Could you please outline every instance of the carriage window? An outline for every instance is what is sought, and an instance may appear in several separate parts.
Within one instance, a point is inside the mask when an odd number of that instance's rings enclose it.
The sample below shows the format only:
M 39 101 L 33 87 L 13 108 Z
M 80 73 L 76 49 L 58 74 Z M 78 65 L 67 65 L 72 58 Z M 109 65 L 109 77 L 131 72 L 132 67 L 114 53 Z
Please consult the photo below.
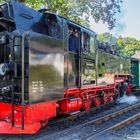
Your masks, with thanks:
M 82 41 L 83 39 L 82 44 L 82 51 L 88 53 L 90 53 L 90 35 L 84 32 L 82 36 Z
M 94 37 L 91 37 L 90 40 L 90 51 L 91 53 L 95 53 L 95 41 Z

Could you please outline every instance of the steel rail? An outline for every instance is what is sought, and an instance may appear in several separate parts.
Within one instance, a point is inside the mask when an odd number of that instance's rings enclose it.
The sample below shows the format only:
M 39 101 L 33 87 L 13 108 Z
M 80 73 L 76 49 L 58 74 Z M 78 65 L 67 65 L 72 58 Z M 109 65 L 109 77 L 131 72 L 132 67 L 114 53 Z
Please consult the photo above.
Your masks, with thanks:
M 114 130 L 120 129 L 125 126 L 132 122 L 138 120 L 136 119 L 140 119 L 140 112 L 130 117 L 123 121 L 112 126 L 108 128 L 103 129 L 105 130 L 100 131 L 95 134 L 94 132 L 94 134 L 90 134 L 90 135 L 82 139 L 83 140 L 93 140 L 91 139 L 95 138 L 100 135 L 106 132 Z

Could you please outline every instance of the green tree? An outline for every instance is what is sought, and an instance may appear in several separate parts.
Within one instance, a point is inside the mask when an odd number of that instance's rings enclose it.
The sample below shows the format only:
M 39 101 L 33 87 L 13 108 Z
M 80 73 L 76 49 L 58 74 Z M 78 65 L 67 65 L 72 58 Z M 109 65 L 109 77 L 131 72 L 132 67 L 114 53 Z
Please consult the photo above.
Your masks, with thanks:
M 98 40 L 104 43 L 108 42 L 110 45 L 115 45 L 116 44 L 117 38 L 113 36 L 111 35 L 113 34 L 107 33 L 101 33 L 103 34 L 99 34 L 97 37 Z
M 122 0 L 36 0 L 38 1 L 30 0 L 20 0 L 18 1 L 23 2 L 27 5 L 35 9 L 38 9 L 42 7 L 46 7 L 46 8 L 50 9 L 51 12 L 56 12 L 60 15 L 65 17 L 71 20 L 84 25 L 87 25 L 90 16 L 94 17 L 93 18 L 96 22 L 103 21 L 103 22 L 108 24 L 110 29 L 112 29 L 115 25 L 116 20 L 115 17 L 116 13 L 120 12 L 120 6 L 122 2 Z
M 131 55 L 135 54 L 136 51 L 140 51 L 140 41 L 135 39 L 135 38 L 128 37 L 124 38 L 120 37 L 117 39 L 117 46 L 120 51 L 120 53 L 124 56 L 133 56 Z
M 124 38 L 120 36 L 121 37 L 117 38 L 108 33 L 102 33 L 104 34 L 99 34 L 97 37 L 97 39 L 104 43 L 108 42 L 109 44 L 114 46 L 115 45 L 117 51 L 118 51 L 120 55 L 129 57 L 130 56 L 134 55 L 136 51 L 140 51 L 140 41 L 135 39 L 135 38 L 128 37 L 124 37 Z

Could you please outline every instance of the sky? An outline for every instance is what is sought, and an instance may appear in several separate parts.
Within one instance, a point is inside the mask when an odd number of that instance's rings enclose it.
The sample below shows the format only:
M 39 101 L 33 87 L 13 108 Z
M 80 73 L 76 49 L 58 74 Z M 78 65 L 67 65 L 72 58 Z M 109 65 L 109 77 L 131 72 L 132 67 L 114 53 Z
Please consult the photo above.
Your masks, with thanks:
M 112 35 L 119 36 L 121 35 L 123 37 L 133 37 L 139 40 L 140 40 L 140 0 L 123 0 L 122 8 L 121 9 L 121 13 L 118 19 L 117 20 L 118 23 L 116 27 L 111 31 L 109 30 L 107 25 L 102 23 L 103 22 L 99 22 L 97 25 L 92 18 L 90 21 L 92 30 L 93 30 L 97 33 L 99 34 L 101 33 L 108 32 L 112 34 Z

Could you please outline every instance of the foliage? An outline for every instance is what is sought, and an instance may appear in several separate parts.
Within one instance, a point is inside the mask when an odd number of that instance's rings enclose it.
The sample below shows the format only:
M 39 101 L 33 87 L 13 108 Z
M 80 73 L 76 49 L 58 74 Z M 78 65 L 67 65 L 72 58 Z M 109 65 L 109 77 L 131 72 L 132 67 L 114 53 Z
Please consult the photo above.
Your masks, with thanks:
M 112 37 L 112 34 L 108 33 L 103 33 L 99 35 L 98 34 L 97 39 L 104 43 L 108 42 L 110 45 L 115 45 L 116 43 L 117 37 L 116 39 L 113 35 Z
M 89 26 L 89 19 L 91 15 L 96 22 L 103 21 L 103 22 L 108 24 L 110 29 L 112 29 L 115 25 L 116 20 L 115 17 L 116 13 L 120 12 L 120 6 L 122 2 L 122 0 L 36 0 L 38 1 L 30 0 L 19 0 L 17 1 L 23 2 L 28 6 L 29 6 L 34 9 L 38 9 L 42 7 L 47 7 L 51 12 L 55 12 L 62 16 L 63 16 L 75 22 L 79 23 L 83 25 Z
M 46 7 L 47 6 L 46 1 L 47 0 L 35 0 L 37 1 L 33 0 L 26 0 L 25 3 L 27 6 L 32 8 L 33 9 L 37 10 L 41 8 L 42 7 Z
M 104 43 L 109 42 L 110 45 L 112 45 L 112 44 L 116 46 L 116 48 L 121 55 L 124 56 L 133 56 L 131 55 L 135 54 L 136 51 L 140 51 L 140 41 L 135 39 L 136 38 L 126 37 L 125 38 L 121 37 L 117 38 L 108 33 L 104 33 L 99 35 L 98 35 L 97 39 Z
M 126 38 L 119 37 L 117 40 L 117 46 L 120 50 L 121 53 L 125 56 L 129 56 L 134 55 L 136 51 L 140 51 L 140 41 L 135 39 L 135 38 L 126 37 Z

